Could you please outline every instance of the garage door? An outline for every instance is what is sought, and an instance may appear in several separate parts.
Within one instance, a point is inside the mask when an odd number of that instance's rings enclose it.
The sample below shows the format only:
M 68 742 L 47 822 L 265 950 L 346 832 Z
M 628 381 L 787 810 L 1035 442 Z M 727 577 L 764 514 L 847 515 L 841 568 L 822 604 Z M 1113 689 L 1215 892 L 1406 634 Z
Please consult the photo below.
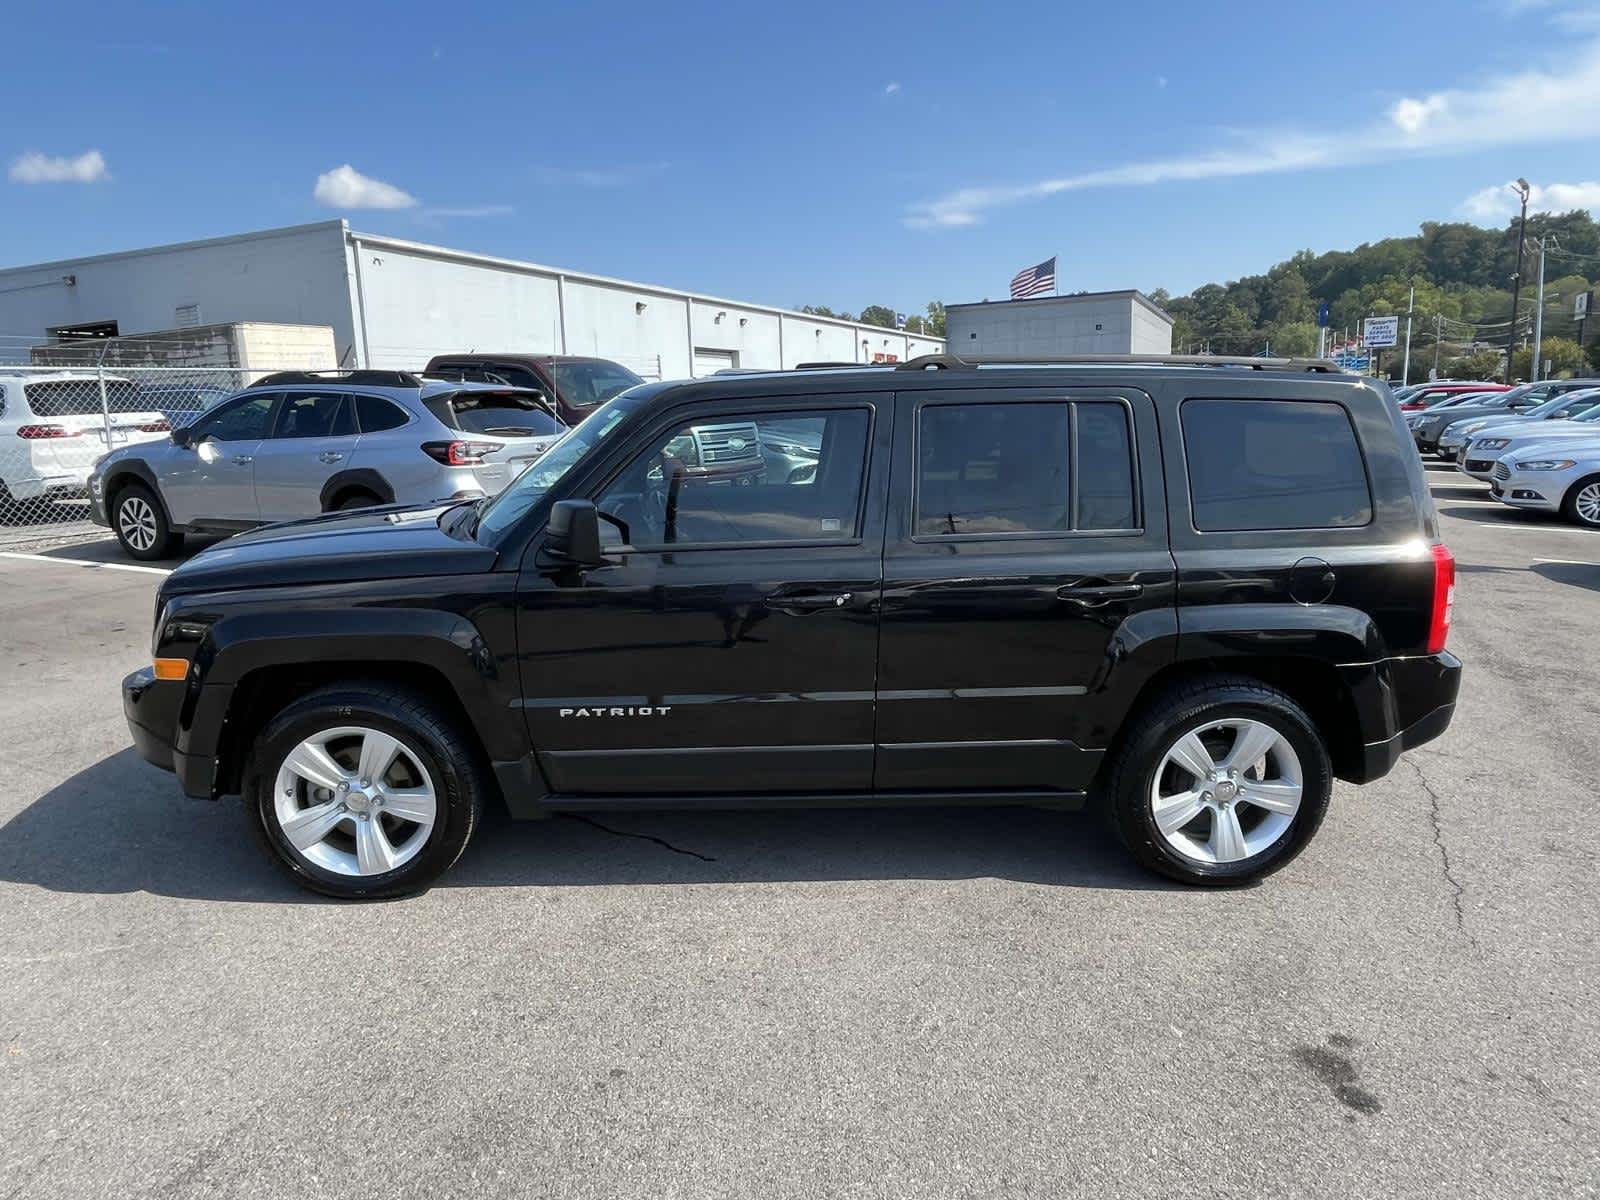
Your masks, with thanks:
M 693 376 L 699 378 L 712 375 L 719 371 L 738 367 L 737 352 L 695 347 L 693 354 Z

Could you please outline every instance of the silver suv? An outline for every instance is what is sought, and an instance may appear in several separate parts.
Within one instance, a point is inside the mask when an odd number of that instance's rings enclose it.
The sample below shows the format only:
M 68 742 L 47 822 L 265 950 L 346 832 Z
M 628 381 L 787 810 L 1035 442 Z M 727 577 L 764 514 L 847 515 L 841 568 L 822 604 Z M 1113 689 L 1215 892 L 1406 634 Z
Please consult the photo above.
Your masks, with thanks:
M 126 446 L 102 457 L 88 480 L 92 517 L 112 529 L 128 554 L 146 561 L 171 554 L 187 531 L 231 532 L 257 525 L 382 504 L 419 504 L 496 494 L 567 431 L 541 393 L 519 388 L 428 379 L 405 372 L 367 370 L 346 372 L 291 372 L 269 376 L 222 402 L 160 442 Z

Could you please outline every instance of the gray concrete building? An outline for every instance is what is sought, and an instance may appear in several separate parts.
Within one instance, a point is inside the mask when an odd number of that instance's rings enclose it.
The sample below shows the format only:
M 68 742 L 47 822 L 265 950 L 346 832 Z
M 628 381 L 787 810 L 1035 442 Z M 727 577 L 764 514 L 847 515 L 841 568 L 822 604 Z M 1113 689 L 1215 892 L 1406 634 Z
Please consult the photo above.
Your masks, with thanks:
M 1048 358 L 1082 354 L 1171 354 L 1173 318 L 1137 289 L 1007 301 L 947 305 L 947 343 L 949 353 L 959 356 Z

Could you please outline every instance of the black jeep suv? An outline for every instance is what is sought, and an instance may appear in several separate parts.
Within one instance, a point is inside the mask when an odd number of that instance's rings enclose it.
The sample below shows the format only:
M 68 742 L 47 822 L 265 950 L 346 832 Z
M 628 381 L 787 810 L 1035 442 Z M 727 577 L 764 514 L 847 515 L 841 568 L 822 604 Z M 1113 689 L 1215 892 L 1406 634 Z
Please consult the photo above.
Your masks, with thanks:
M 455 862 L 489 802 L 522 817 L 606 808 L 959 803 L 1074 806 L 1093 796 L 1141 864 L 1188 883 L 1232 883 L 1262 876 L 1293 858 L 1321 823 L 1335 778 L 1367 782 L 1450 723 L 1461 664 L 1445 650 L 1455 577 L 1415 453 L 1386 390 L 1317 362 L 1175 358 L 1017 365 L 934 358 L 886 368 L 734 376 L 633 387 L 595 412 L 495 498 L 442 507 L 373 509 L 266 527 L 199 554 L 165 580 L 157 604 L 152 665 L 124 681 L 124 706 L 137 747 L 197 798 L 242 793 L 253 829 L 272 858 L 304 885 L 337 896 L 375 897 L 418 889 Z M 773 466 L 757 476 L 695 472 L 675 450 L 697 428 L 739 429 Z

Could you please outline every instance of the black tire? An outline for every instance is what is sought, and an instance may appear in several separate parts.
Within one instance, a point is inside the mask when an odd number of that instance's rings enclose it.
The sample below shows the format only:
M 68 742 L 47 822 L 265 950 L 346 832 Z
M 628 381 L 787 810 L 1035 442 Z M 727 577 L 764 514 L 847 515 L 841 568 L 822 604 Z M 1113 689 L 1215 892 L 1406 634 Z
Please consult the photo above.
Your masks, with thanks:
M 141 561 L 151 561 L 171 557 L 182 545 L 183 535 L 172 530 L 164 507 L 156 496 L 143 483 L 128 483 L 113 495 L 108 516 L 111 527 L 126 554 Z M 148 513 L 148 521 L 132 521 L 134 513 L 142 518 Z
M 1139 863 L 1150 870 L 1186 884 L 1220 886 L 1252 882 L 1280 869 L 1300 853 L 1322 823 L 1331 794 L 1332 768 L 1325 741 L 1305 711 L 1284 693 L 1249 678 L 1217 675 L 1180 684 L 1159 696 L 1133 721 L 1109 765 L 1106 797 L 1112 822 L 1120 839 Z M 1156 774 L 1169 748 L 1187 731 L 1211 721 L 1234 716 L 1247 717 L 1271 726 L 1286 739 L 1300 761 L 1302 784 L 1301 804 L 1284 833 L 1268 847 L 1252 856 L 1224 864 L 1208 863 L 1181 854 L 1166 841 L 1156 824 L 1150 800 Z
M 354 682 L 321 688 L 291 703 L 269 722 L 257 738 L 244 774 L 243 799 L 251 831 L 267 856 L 295 882 L 322 895 L 346 899 L 378 899 L 410 894 L 423 890 L 458 860 L 479 822 L 490 787 L 479 750 L 450 715 L 419 693 L 384 684 Z M 437 816 L 426 841 L 413 857 L 390 872 L 370 875 L 345 875 L 312 863 L 289 844 L 275 813 L 277 773 L 284 759 L 304 738 L 336 726 L 364 726 L 395 736 L 437 782 Z
M 353 492 L 342 495 L 329 511 L 344 511 L 361 509 L 377 506 L 383 503 L 377 496 L 367 492 Z
M 1580 493 L 1585 489 L 1600 482 L 1600 473 L 1581 479 L 1572 485 L 1563 499 L 1561 510 L 1563 517 L 1568 521 L 1586 528 L 1600 528 L 1600 520 L 1591 520 L 1584 517 L 1578 509 L 1577 501 Z

